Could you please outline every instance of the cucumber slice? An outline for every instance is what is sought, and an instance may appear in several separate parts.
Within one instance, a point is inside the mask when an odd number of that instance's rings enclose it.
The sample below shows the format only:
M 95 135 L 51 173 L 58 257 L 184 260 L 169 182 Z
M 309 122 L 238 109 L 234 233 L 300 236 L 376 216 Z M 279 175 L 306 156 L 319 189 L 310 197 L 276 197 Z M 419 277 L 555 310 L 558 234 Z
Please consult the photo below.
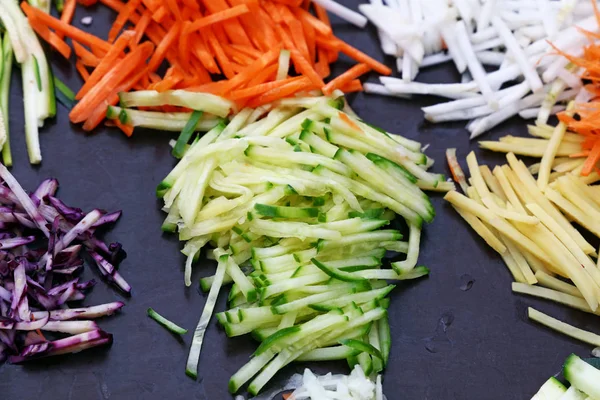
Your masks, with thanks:
M 194 92 L 182 90 L 176 90 L 161 92 L 150 90 L 141 90 L 143 91 L 123 92 L 119 93 L 120 103 L 121 107 L 152 107 L 168 105 L 183 107 L 194 110 L 203 110 L 208 113 L 221 117 L 226 117 L 235 106 L 232 102 L 217 96 L 207 93 Z
M 552 377 L 545 382 L 537 393 L 533 396 L 531 400 L 560 400 L 567 390 L 567 389 L 559 380 L 554 377 Z
M 371 356 L 379 358 L 382 361 L 383 357 L 381 353 L 377 348 L 370 344 L 366 342 L 352 339 L 346 339 L 344 340 L 340 340 L 340 344 L 349 347 L 353 348 L 361 352 L 367 353 Z M 366 370 L 364 374 L 367 374 Z
M 171 332 L 180 335 L 187 334 L 188 330 L 183 328 L 169 320 L 165 318 L 159 314 L 151 308 L 148 308 L 147 312 L 148 316 L 154 320 L 159 324 Z
M 322 271 L 329 276 L 335 279 L 342 281 L 351 282 L 356 282 L 365 281 L 367 280 L 352 273 L 343 271 L 332 267 L 330 267 L 325 264 L 318 261 L 318 260 L 314 258 L 310 261 Z
M 600 385 L 598 384 L 600 381 L 600 371 L 584 361 L 574 354 L 571 354 L 564 363 L 563 370 L 563 375 L 572 385 L 592 398 L 600 398 Z
M 340 346 L 330 347 L 324 348 L 320 348 L 308 351 L 300 356 L 295 361 L 301 362 L 318 361 L 328 361 L 341 360 L 345 359 L 349 357 L 355 357 L 361 352 L 352 348 L 342 345 Z

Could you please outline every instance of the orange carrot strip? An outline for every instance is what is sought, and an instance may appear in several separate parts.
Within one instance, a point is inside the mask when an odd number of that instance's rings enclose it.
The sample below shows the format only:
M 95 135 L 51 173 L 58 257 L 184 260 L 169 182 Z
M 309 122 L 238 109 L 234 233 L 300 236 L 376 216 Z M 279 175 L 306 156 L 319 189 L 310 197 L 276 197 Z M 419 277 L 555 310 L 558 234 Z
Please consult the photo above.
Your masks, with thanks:
M 212 82 L 205 84 L 197 86 L 192 87 L 188 87 L 186 90 L 196 92 L 204 92 L 218 95 L 224 91 L 224 86 L 226 83 L 226 81 L 221 81 L 217 82 Z
M 315 63 L 317 59 L 316 39 L 316 35 L 314 27 L 305 19 L 299 18 L 301 22 L 302 27 L 307 47 L 308 47 L 309 60 L 311 63 Z M 299 14 L 296 11 L 295 15 L 298 17 Z
M 270 0 L 273 1 L 273 2 L 285 5 L 295 7 L 300 7 L 302 4 L 303 0 Z
M 167 52 L 174 41 L 178 36 L 181 25 L 177 24 L 174 24 L 157 47 L 148 64 L 149 71 L 155 71 L 160 65 L 164 59 Z
M 588 157 L 585 162 L 581 171 L 581 176 L 588 176 L 594 169 L 597 165 L 600 160 L 600 139 L 598 139 L 594 145 Z
M 590 151 L 582 151 L 582 152 L 570 154 L 569 157 L 570 158 L 580 158 L 587 157 L 590 155 Z
M 92 47 L 96 47 L 107 52 L 111 47 L 110 43 L 104 41 L 93 35 L 76 28 L 40 10 L 30 6 L 27 2 L 22 2 L 21 7 L 23 11 L 28 17 L 33 15 L 42 23 L 46 25 L 50 28 L 67 36 L 85 45 Z
M 326 95 L 330 95 L 334 90 L 339 89 L 352 81 L 357 78 L 371 70 L 370 66 L 366 64 L 361 63 L 354 66 L 348 70 L 331 81 L 323 87 L 323 93 Z
M 232 18 L 228 23 L 224 25 L 225 31 L 228 37 L 232 43 L 238 44 L 242 44 L 252 46 L 252 44 L 246 33 L 244 29 L 237 18 Z M 203 0 L 203 3 L 208 11 L 212 14 L 228 9 L 229 7 L 225 0 Z
M 275 31 L 278 35 L 280 39 L 283 44 L 285 49 L 291 50 L 296 49 L 296 47 L 294 43 L 289 34 L 283 26 L 279 24 L 275 24 L 274 27 Z
M 111 70 L 103 76 L 101 80 L 76 104 L 69 114 L 70 120 L 74 123 L 82 122 L 88 118 L 93 111 L 101 102 L 107 98 L 114 89 L 118 87 L 125 77 L 142 65 L 155 48 L 150 42 L 145 42 L 138 47 L 113 66 Z
M 184 21 L 180 31 L 179 38 L 177 42 L 178 50 L 178 55 L 180 60 L 184 66 L 189 66 L 190 60 L 190 42 L 191 30 L 189 29 L 192 22 L 190 21 Z
M 50 30 L 47 26 L 40 22 L 37 18 L 32 16 L 29 20 L 31 26 L 38 35 L 48 43 L 56 50 L 65 58 L 68 59 L 71 54 L 71 49 L 69 45 L 58 35 Z
M 374 70 L 378 72 L 383 75 L 391 75 L 392 71 L 390 68 L 379 62 L 357 49 L 353 47 L 347 43 L 336 38 L 336 47 L 343 53 L 359 62 L 364 63 L 368 65 Z
M 181 12 L 177 3 L 177 0 L 164 0 L 166 3 L 169 10 L 174 16 L 177 21 L 182 21 L 182 17 Z
M 320 5 L 316 4 L 313 3 L 314 9 L 318 19 L 331 29 L 331 25 L 329 17 L 326 10 L 322 7 Z
M 361 81 L 357 79 L 356 79 L 347 83 L 339 89 L 343 92 L 346 93 L 350 93 L 363 91 L 363 86 Z
M 315 70 L 311 64 L 296 50 L 290 50 L 292 60 L 297 71 L 311 80 L 314 85 L 319 88 L 323 87 L 325 84 L 319 75 Z
M 90 75 L 85 66 L 80 60 L 77 60 L 75 65 L 76 67 L 77 72 L 78 71 L 84 82 L 88 79 Z
M 153 13 L 152 18 L 155 22 L 159 23 L 159 24 L 163 22 L 168 13 L 167 7 L 163 6 L 161 6 Z
M 226 93 L 237 88 L 246 82 L 252 79 L 254 76 L 277 60 L 279 56 L 280 48 L 276 47 L 263 55 L 252 64 L 248 66 L 245 70 L 234 77 L 225 83 L 223 88 L 225 93 Z
M 308 60 L 311 60 L 310 55 L 306 41 L 305 34 L 303 30 L 302 24 L 290 10 L 286 6 L 281 6 L 280 8 L 285 24 L 289 27 L 291 35 L 292 40 L 296 49 L 302 54 L 302 56 Z
M 339 112 L 338 115 L 342 121 L 343 121 L 353 129 L 359 131 L 359 132 L 363 132 L 361 128 L 354 122 L 348 117 L 348 115 L 342 112 Z
M 102 78 L 114 65 L 119 59 L 127 46 L 135 35 L 134 31 L 129 30 L 122 33 L 116 41 L 110 50 L 94 70 L 85 84 L 84 84 L 76 95 L 76 100 L 82 99 Z
M 248 107 L 255 108 L 265 104 L 267 104 L 292 95 L 298 92 L 310 89 L 315 87 L 311 80 L 306 77 L 300 77 L 300 79 L 290 82 L 286 85 L 273 89 L 267 92 L 248 103 Z
M 138 7 L 142 0 L 129 0 L 126 5 L 119 13 L 108 34 L 108 40 L 111 44 L 115 41 L 119 33 L 123 28 L 129 19 L 129 15 Z
M 250 12 L 248 5 L 242 4 L 209 15 L 197 20 L 192 23 L 191 30 L 195 31 L 210 25 L 228 20 Z
M 248 65 L 254 62 L 255 58 L 253 58 L 241 52 L 234 48 L 230 45 L 226 45 L 222 46 L 225 53 L 230 59 L 243 65 Z
M 64 6 L 60 18 L 61 21 L 67 24 L 71 24 L 72 20 L 74 16 L 76 5 L 76 0 L 65 0 Z M 62 34 L 58 34 L 58 35 L 62 40 L 63 36 Z
M 135 126 L 129 125 L 125 125 L 118 119 L 112 121 L 116 127 L 120 129 L 127 137 L 131 137 L 133 135 L 134 127 Z
M 248 56 L 253 58 L 254 59 L 258 58 L 261 56 L 262 52 L 248 46 L 234 44 L 230 44 L 229 46 Z
M 320 35 L 328 37 L 328 36 L 332 35 L 332 30 L 330 26 L 319 19 L 314 17 L 313 15 L 306 11 L 300 8 L 293 10 L 299 19 L 311 25 L 315 31 L 319 33 Z
M 85 66 L 94 67 L 98 65 L 100 61 L 96 56 L 84 47 L 77 42 L 73 40 L 73 45 L 74 51 L 76 55 L 81 61 Z
M 278 69 L 278 64 L 273 64 L 266 68 L 262 70 L 262 71 L 255 75 L 255 77 L 248 81 L 247 87 L 255 86 L 275 79 Z
M 295 77 L 286 79 L 272 82 L 264 83 L 254 86 L 243 89 L 236 90 L 231 92 L 227 97 L 231 100 L 237 100 L 244 99 L 261 95 L 266 92 L 289 84 L 289 83 L 297 81 L 304 78 L 302 77 Z
M 209 46 L 212 49 L 224 75 L 229 79 L 231 79 L 236 75 L 231 64 L 215 34 L 212 29 L 212 27 L 208 27 L 205 33 L 205 35 L 207 38 Z
M 327 50 L 319 48 L 318 51 L 318 61 L 315 65 L 315 69 L 321 78 L 325 79 L 331 74 L 328 58 L 328 54 Z
M 142 15 L 135 27 L 136 34 L 134 38 L 134 43 L 139 44 L 142 38 L 152 19 L 152 14 L 150 10 L 145 10 Z

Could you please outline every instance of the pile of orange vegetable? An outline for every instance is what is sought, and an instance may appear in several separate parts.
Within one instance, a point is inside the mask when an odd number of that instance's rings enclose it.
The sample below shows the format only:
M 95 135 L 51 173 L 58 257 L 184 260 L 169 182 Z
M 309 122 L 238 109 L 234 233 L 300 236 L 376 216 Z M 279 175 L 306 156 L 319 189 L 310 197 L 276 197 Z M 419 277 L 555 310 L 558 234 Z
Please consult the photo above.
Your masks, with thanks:
M 553 46 L 557 52 L 568 58 L 570 62 L 582 68 L 585 71 L 581 74 L 581 78 L 590 82 L 584 86 L 586 90 L 593 95 L 592 99 L 587 103 L 579 103 L 575 105 L 574 112 L 562 112 L 557 115 L 560 121 L 565 123 L 570 131 L 583 135 L 585 139 L 582 144 L 582 152 L 570 156 L 573 157 L 586 157 L 586 160 L 581 171 L 581 176 L 589 176 L 594 170 L 600 174 L 598 166 L 600 162 L 600 101 L 598 97 L 600 94 L 600 45 L 597 41 L 600 37 L 598 34 L 580 29 L 583 32 L 589 37 L 590 44 L 584 48 L 583 57 L 574 57 Z M 596 18 L 600 25 L 600 11 L 595 1 L 592 1 Z
M 361 91 L 362 87 L 359 77 L 372 69 L 387 76 L 392 72 L 389 68 L 334 36 L 326 11 L 309 0 L 144 0 L 98 0 L 103 4 L 119 12 L 105 40 L 71 26 L 77 0 L 66 0 L 60 20 L 24 2 L 20 4 L 34 31 L 65 58 L 70 58 L 72 48 L 76 56 L 76 67 L 85 82 L 75 98 L 79 101 L 70 112 L 70 120 L 74 123 L 82 123 L 85 130 L 92 130 L 104 120 L 107 106 L 117 104 L 119 92 L 134 90 L 155 90 L 159 92 L 176 89 L 213 93 L 235 101 L 239 107 L 257 107 L 297 93 L 320 89 L 327 95 L 337 89 L 347 92 Z M 324 79 L 330 76 L 329 64 L 337 60 L 340 51 L 359 63 L 325 85 Z M 276 79 L 281 49 L 288 50 L 297 76 Z M 129 136 L 132 132 L 132 127 L 122 126 L 117 120 L 116 124 Z M 162 77 L 158 74 L 159 68 L 166 61 L 168 67 Z M 79 0 L 80 4 L 93 5 L 97 0 Z M 171 108 L 160 107 L 161 111 L 176 111 Z M 66 42 L 65 38 L 71 38 L 72 47 Z

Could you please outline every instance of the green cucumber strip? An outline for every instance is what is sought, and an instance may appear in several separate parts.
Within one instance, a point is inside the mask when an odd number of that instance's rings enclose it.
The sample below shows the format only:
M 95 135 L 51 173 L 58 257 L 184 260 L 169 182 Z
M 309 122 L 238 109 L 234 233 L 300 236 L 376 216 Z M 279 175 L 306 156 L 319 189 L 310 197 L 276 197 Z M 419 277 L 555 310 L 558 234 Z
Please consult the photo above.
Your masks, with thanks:
M 34 73 L 38 90 L 41 92 L 43 90 L 42 85 L 41 78 L 40 69 L 38 61 L 36 57 L 32 55 L 34 68 Z
M 75 102 L 75 93 L 63 82 L 58 78 L 54 76 L 53 80 L 55 88 L 58 93 L 60 93 L 67 99 L 73 103 Z
M 263 204 L 255 204 L 254 208 L 257 212 L 257 213 L 267 217 L 278 218 L 287 218 L 291 219 L 300 218 L 314 218 L 318 216 L 319 212 L 318 208 L 313 208 L 307 207 L 305 208 L 295 207 L 275 206 Z
M 358 355 L 360 351 L 350 348 L 346 346 L 340 345 L 340 346 L 321 348 L 311 350 L 303 354 L 295 360 L 299 362 L 320 361 L 330 361 L 341 360 L 345 359 L 349 357 L 354 357 Z
M 600 370 L 587 363 L 575 354 L 571 354 L 566 360 L 563 367 L 563 375 L 572 385 L 592 398 L 600 398 L 600 385 L 597 384 L 600 382 Z
M 339 340 L 340 344 L 368 354 L 381 360 L 384 359 L 380 351 L 372 345 L 363 341 L 356 340 L 352 339 Z
M 169 320 L 165 318 L 159 314 L 154 310 L 152 308 L 148 308 L 147 312 L 148 316 L 154 320 L 159 324 L 171 332 L 177 334 L 182 335 L 187 334 L 188 330 L 183 328 Z
M 391 332 L 389 322 L 387 315 L 376 321 L 379 336 L 380 350 L 383 357 L 384 365 L 387 365 L 391 348 Z
M 55 86 L 54 81 L 54 75 L 52 69 L 50 65 L 48 65 L 48 101 L 49 117 L 54 118 L 56 115 L 56 101 L 57 99 Z
M 296 333 L 300 332 L 301 328 L 300 326 L 292 326 L 290 327 L 281 329 L 276 332 L 272 335 L 265 339 L 253 354 L 255 356 L 262 354 L 283 338 Z
M 182 158 L 185 152 L 185 145 L 187 145 L 192 136 L 195 131 L 195 129 L 203 115 L 203 112 L 195 110 L 192 113 L 189 119 L 184 128 L 181 132 L 178 138 L 175 146 L 172 151 L 173 156 L 178 159 Z
M 0 105 L 6 132 L 6 140 L 2 148 L 2 158 L 5 166 L 9 167 L 12 166 L 12 155 L 10 146 L 9 111 L 9 104 L 10 88 L 13 59 L 13 53 L 12 46 L 9 35 L 5 33 L 2 39 L 2 78 L 0 82 Z
M 329 267 L 321 262 L 314 258 L 310 261 L 318 268 L 326 274 L 335 279 L 342 281 L 351 282 L 362 281 L 366 281 L 366 279 L 360 277 L 352 273 L 347 272 L 334 268 Z

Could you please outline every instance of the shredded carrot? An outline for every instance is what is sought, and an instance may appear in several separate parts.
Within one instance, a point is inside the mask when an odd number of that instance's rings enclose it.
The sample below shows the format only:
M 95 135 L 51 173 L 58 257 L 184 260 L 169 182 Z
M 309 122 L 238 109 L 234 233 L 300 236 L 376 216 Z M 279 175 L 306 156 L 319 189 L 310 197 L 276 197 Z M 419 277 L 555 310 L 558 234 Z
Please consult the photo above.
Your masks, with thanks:
M 357 78 L 370 71 L 371 68 L 366 64 L 361 64 L 356 65 L 331 81 L 323 87 L 323 93 L 326 95 L 330 95 L 334 90 L 339 89 L 352 81 Z
M 340 90 L 345 93 L 351 93 L 363 91 L 363 86 L 361 81 L 357 79 L 355 79 L 345 84 L 344 86 L 340 87 Z
M 146 58 L 152 53 L 154 47 L 150 42 L 145 42 L 114 65 L 90 91 L 74 106 L 70 113 L 70 118 L 73 123 L 83 122 L 104 99 L 122 82 L 125 77 L 145 63 Z
M 73 48 L 77 56 L 76 67 L 84 82 L 76 96 L 79 102 L 69 115 L 73 122 L 84 122 L 84 129 L 90 130 L 102 123 L 107 106 L 117 102 L 118 90 L 153 90 L 162 91 L 179 89 L 212 93 L 235 101 L 238 107 L 257 106 L 316 89 L 327 95 L 338 89 L 348 93 L 364 90 L 359 77 L 371 69 L 381 74 L 392 73 L 389 68 L 334 36 L 327 11 L 310 0 L 67 0 L 60 20 L 23 2 L 21 6 L 31 25 L 41 38 L 68 59 Z M 117 12 L 105 40 L 71 25 L 77 4 L 90 5 L 98 2 Z M 342 52 L 359 63 L 326 84 L 323 80 L 331 75 L 330 63 L 335 61 Z M 292 66 L 288 78 L 276 81 L 279 55 L 282 48 L 290 51 Z M 595 123 L 569 120 L 578 133 L 594 137 L 584 151 L 591 151 L 596 142 Z M 586 73 L 593 87 L 590 91 L 600 96 L 600 65 Z M 581 59 L 593 56 L 600 57 L 600 50 L 590 49 Z M 167 72 L 161 77 L 156 72 L 164 64 Z M 129 135 L 131 127 L 114 124 Z M 152 107 L 160 112 L 170 107 Z M 71 38 L 72 46 L 68 45 L 64 38 Z
M 64 41 L 62 37 L 53 32 L 36 18 L 32 17 L 30 20 L 30 24 L 36 33 L 47 42 L 55 49 L 65 58 L 68 59 L 71 54 L 71 49 L 68 44 Z
M 339 112 L 338 114 L 341 120 L 343 121 L 353 129 L 359 132 L 363 132 L 361 128 L 353 121 L 348 117 L 348 115 L 342 112 Z
M 64 6 L 60 18 L 61 21 L 67 24 L 71 24 L 72 20 L 74 16 L 76 5 L 76 0 L 65 0 Z M 62 34 L 58 34 L 58 35 L 62 40 L 63 36 Z
M 103 59 L 100 62 L 80 90 L 76 95 L 76 100 L 79 100 L 85 96 L 102 78 L 114 65 L 115 63 L 120 57 L 128 44 L 135 35 L 134 31 L 129 30 L 122 33 Z
M 84 81 L 84 82 L 88 80 L 90 75 L 84 64 L 79 60 L 77 60 L 75 65 L 78 72 Z

